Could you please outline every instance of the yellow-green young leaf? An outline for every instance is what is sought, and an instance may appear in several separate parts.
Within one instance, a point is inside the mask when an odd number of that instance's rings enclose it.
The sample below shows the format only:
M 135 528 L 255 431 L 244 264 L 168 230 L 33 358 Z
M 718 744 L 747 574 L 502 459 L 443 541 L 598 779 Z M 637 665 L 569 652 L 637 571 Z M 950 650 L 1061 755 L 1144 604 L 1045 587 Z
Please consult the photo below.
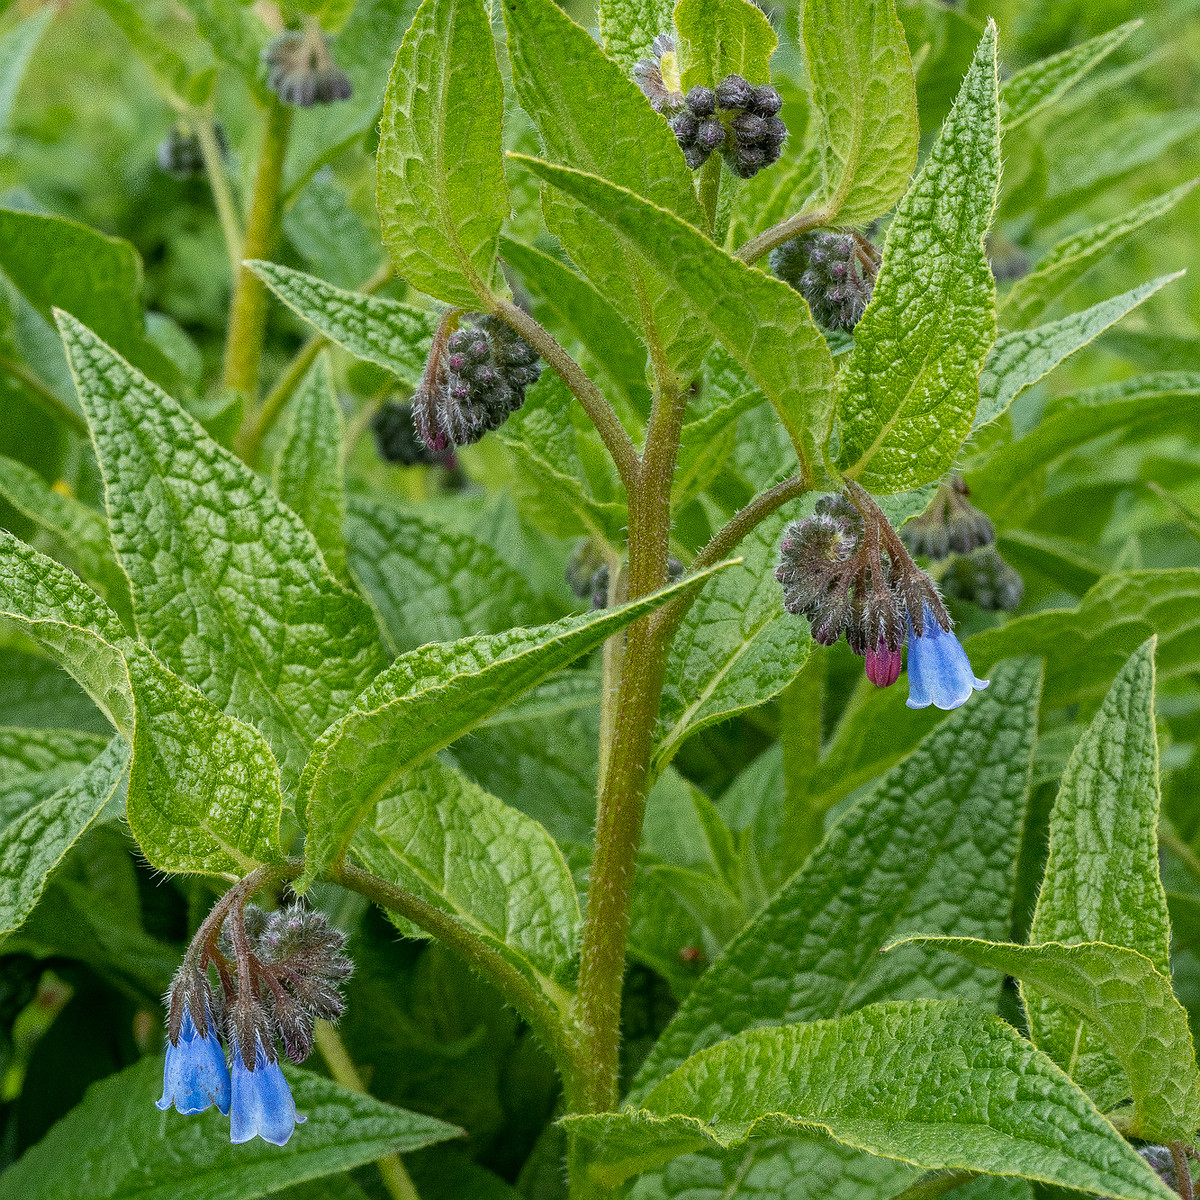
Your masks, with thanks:
M 315 538 L 330 571 L 344 582 L 348 582 L 344 533 L 346 502 L 343 474 L 344 417 L 333 385 L 329 353 L 322 351 L 304 377 L 290 403 L 291 414 L 274 462 L 273 483 L 277 496 L 298 515 Z
M 423 0 L 396 58 L 385 96 L 377 161 L 378 181 L 377 201 L 384 241 L 398 275 L 416 288 L 450 304 L 477 308 L 480 296 L 490 292 L 496 265 L 497 237 L 510 208 L 502 161 L 503 88 L 496 60 L 490 22 L 482 0 Z
M 263 730 L 290 783 L 297 777 L 313 739 L 341 714 L 386 662 L 370 608 L 332 577 L 309 530 L 246 465 L 211 439 L 176 402 L 144 379 L 92 333 L 64 313 L 58 317 L 82 405 L 87 413 L 104 479 L 113 545 L 132 585 L 138 631 L 168 668 L 197 685 L 216 706 Z
M 1001 416 L 1016 397 L 1167 284 L 1180 277 L 1181 272 L 1159 278 L 1082 311 L 1031 329 L 1005 334 L 998 338 L 986 360 L 979 381 L 980 398 L 972 429 L 978 429 Z
M 357 357 L 383 367 L 415 387 L 421 380 L 430 344 L 437 322 L 435 315 L 394 300 L 341 289 L 314 276 L 274 263 L 253 260 L 247 264 L 286 305 L 330 340 Z
M 914 487 L 940 476 L 951 464 L 969 430 L 979 401 L 978 375 L 995 338 L 995 286 L 983 246 L 996 201 L 1000 169 L 995 25 L 990 22 L 953 107 L 931 152 L 899 206 L 887 238 L 882 266 L 868 308 L 855 330 L 855 343 L 838 377 L 838 467 L 870 490 L 886 494 Z
M 1059 53 L 1033 63 L 1010 76 L 1003 85 L 1000 93 L 1002 121 L 1006 130 L 1016 128 L 1054 103 L 1072 86 L 1119 46 L 1126 38 L 1144 23 L 1140 18 L 1128 22 Z
M 747 0 L 683 0 L 675 7 L 674 22 L 678 37 L 676 43 L 684 93 L 694 86 L 714 87 L 729 74 L 737 74 L 755 84 L 769 83 L 769 60 L 778 43 L 776 34 L 762 10 Z
M 1141 645 L 1118 674 L 1101 707 L 1070 756 L 1051 815 L 1048 860 L 1030 931 L 1031 944 L 1102 942 L 1140 952 L 1169 980 L 1170 925 L 1165 893 L 1159 877 L 1157 831 L 1159 811 L 1158 754 L 1154 723 L 1154 640 L 1153 636 Z M 1023 990 L 1031 1031 L 1035 1041 L 1106 1109 L 1129 1095 L 1130 1083 L 1101 1037 L 1075 1012 L 1029 986 Z
M 474 784 L 459 772 L 432 757 L 402 778 L 354 835 L 350 852 L 371 872 L 401 887 L 450 916 L 487 943 L 552 997 L 560 993 L 552 980 L 577 951 L 580 913 L 574 882 L 559 848 L 541 825 Z M 413 932 L 406 921 L 401 932 Z
M 330 863 L 341 861 L 356 829 L 403 774 L 536 685 L 543 678 L 603 643 L 608 636 L 669 600 L 698 586 L 726 563 L 623 606 L 530 629 L 513 629 L 497 635 L 476 635 L 452 643 L 432 644 L 402 655 L 359 696 L 352 711 L 328 729 L 316 743 L 301 780 L 298 810 L 307 812 L 306 873 L 301 885 L 306 886 Z
M 773 404 L 806 471 L 819 470 L 817 450 L 829 420 L 834 384 L 833 362 L 826 343 L 813 322 L 808 306 L 794 289 L 715 246 L 697 229 L 662 209 L 598 177 L 521 156 L 521 161 L 556 187 L 583 202 L 633 246 L 671 282 L 693 318 L 721 342 Z
M 598 0 L 597 15 L 603 50 L 628 76 L 639 59 L 652 57 L 652 42 L 657 35 L 671 33 L 673 4 L 670 0 Z
M 1200 181 L 1193 179 L 1119 217 L 1073 235 L 1055 245 L 1036 265 L 1033 270 L 1015 283 L 1005 298 L 1000 311 L 1000 322 L 1007 329 L 1025 329 L 1049 305 L 1090 268 L 1115 250 L 1141 228 L 1172 210 Z
M 878 1004 L 838 1019 L 749 1031 L 697 1054 L 646 1096 L 640 1110 L 565 1118 L 562 1123 L 588 1145 L 589 1171 L 595 1182 L 608 1187 L 691 1149 L 739 1147 L 750 1139 L 804 1133 L 828 1136 L 849 1146 L 930 1169 L 952 1168 L 1018 1176 L 1127 1200 L 1166 1200 L 1174 1194 L 1058 1068 L 1006 1023 L 965 1002 L 920 1000 Z
M 14 811 L 10 806 L 12 791 L 6 786 L 0 802 L 9 811 L 0 813 L 0 937 L 20 926 L 41 896 L 50 873 L 103 810 L 124 783 L 129 764 L 129 745 L 117 736 L 93 761 L 63 786 L 31 804 Z M 59 774 L 53 770 L 42 773 L 53 778 Z
M 1026 658 L 1002 665 L 993 673 L 991 686 L 938 725 L 907 760 L 893 768 L 869 797 L 843 814 L 805 865 L 769 902 L 702 976 L 656 1044 L 634 1083 L 635 1100 L 695 1052 L 755 1025 L 780 1024 L 835 1016 L 885 998 L 921 995 L 995 1002 L 996 988 L 983 972 L 965 971 L 949 957 L 913 954 L 901 962 L 878 952 L 905 932 L 927 932 L 931 920 L 945 933 L 1001 939 L 1010 929 L 1016 858 L 1024 817 L 1029 765 L 1035 743 L 1040 693 L 1040 664 Z
M 916 943 L 949 951 L 1020 980 L 1028 991 L 1059 1002 L 1086 1019 L 1124 1069 L 1131 1085 L 1134 1104 L 1132 1134 L 1159 1143 L 1190 1138 L 1200 1126 L 1200 1077 L 1186 1012 L 1173 993 L 1170 982 L 1144 954 L 1103 943 L 1014 945 L 959 938 L 917 938 Z
M 904 192 L 916 163 L 919 129 L 913 68 L 905 35 L 892 0 L 830 0 L 826 3 L 806 4 L 803 17 L 803 35 L 815 105 L 825 181 L 823 205 L 832 221 L 845 224 L 866 222 L 889 211 Z
M 213 1108 L 197 1117 L 158 1112 L 152 1103 L 162 1083 L 162 1059 L 152 1055 L 94 1085 L 76 1107 L 5 1173 L 5 1200 L 179 1200 L 202 1193 L 206 1200 L 253 1200 L 300 1182 L 338 1174 L 392 1153 L 404 1153 L 461 1135 L 461 1130 L 433 1118 L 397 1108 L 306 1071 L 286 1068 L 297 1110 L 308 1118 L 282 1149 L 256 1139 L 240 1147 L 229 1144 L 229 1122 Z M 324 1190 L 312 1196 L 328 1197 Z

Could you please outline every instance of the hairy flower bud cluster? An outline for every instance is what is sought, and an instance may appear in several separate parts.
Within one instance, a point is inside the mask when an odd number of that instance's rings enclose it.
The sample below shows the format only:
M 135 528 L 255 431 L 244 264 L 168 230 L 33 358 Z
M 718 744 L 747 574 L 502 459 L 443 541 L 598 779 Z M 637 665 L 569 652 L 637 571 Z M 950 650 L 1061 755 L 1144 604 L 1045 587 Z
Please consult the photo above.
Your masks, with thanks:
M 414 427 L 432 451 L 442 451 L 449 445 L 470 445 L 499 426 L 524 403 L 526 388 L 539 379 L 541 368 L 537 351 L 505 323 L 490 315 L 472 314 L 448 336 L 435 338 L 424 378 L 414 400 Z
M 960 475 L 952 475 L 948 481 L 940 484 L 936 493 L 926 510 L 905 525 L 900 534 L 911 553 L 937 560 L 945 559 L 950 553 L 967 554 L 995 542 L 995 531 L 990 518 L 968 501 L 969 489 Z
M 783 102 L 777 90 L 769 84 L 754 86 L 739 75 L 729 75 L 714 88 L 694 86 L 683 99 L 683 104 L 670 118 L 670 124 L 690 168 L 697 169 L 718 149 L 732 171 L 745 180 L 778 160 L 787 134 L 786 127 L 778 115 Z
M 156 158 L 160 170 L 175 179 L 185 181 L 196 177 L 203 173 L 205 165 L 200 140 L 195 132 L 181 125 L 175 125 L 157 147 Z M 228 158 L 229 148 L 224 127 L 218 122 L 213 122 L 214 139 L 222 159 Z
M 1024 581 L 1019 572 L 1008 563 L 994 546 L 986 546 L 969 554 L 956 556 L 940 580 L 945 596 L 958 600 L 971 601 L 988 611 L 1012 611 L 1019 606 L 1024 596 Z
M 451 450 L 433 451 L 416 432 L 412 405 L 389 400 L 382 405 L 370 422 L 379 457 L 386 462 L 404 466 L 425 465 L 453 466 L 454 456 Z
M 273 38 L 262 50 L 262 59 L 267 69 L 267 86 L 286 105 L 306 108 L 318 104 L 328 104 L 347 99 L 353 94 L 353 86 L 345 72 L 333 61 L 326 37 L 315 24 L 304 31 L 288 30 Z
M 802 294 L 808 303 L 816 321 L 826 329 L 852 331 L 863 315 L 870 300 L 879 265 L 879 253 L 867 239 L 847 231 L 823 230 L 789 240 L 772 251 L 769 262 L 776 275 Z

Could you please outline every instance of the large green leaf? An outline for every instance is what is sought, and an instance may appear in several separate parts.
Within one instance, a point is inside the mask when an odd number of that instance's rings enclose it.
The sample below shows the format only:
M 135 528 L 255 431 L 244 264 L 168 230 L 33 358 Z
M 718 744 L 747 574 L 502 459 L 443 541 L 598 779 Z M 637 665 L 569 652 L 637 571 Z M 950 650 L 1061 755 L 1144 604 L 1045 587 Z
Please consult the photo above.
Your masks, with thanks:
M 1017 945 L 997 944 L 975 939 L 916 939 L 921 944 L 945 949 L 1022 981 L 1027 991 L 1059 1003 L 1085 1019 L 1090 1033 L 1097 1033 L 1130 1080 L 1134 1105 L 1131 1133 L 1159 1143 L 1190 1138 L 1200 1126 L 1200 1077 L 1186 1011 L 1173 994 L 1169 977 L 1162 974 L 1149 959 L 1135 951 L 1102 943 Z
M 660 34 L 669 34 L 673 31 L 672 16 L 673 6 L 670 0 L 598 0 L 597 15 L 602 45 L 606 55 L 617 63 L 627 75 L 638 61 L 652 56 L 651 43 Z
M 639 600 L 617 608 L 529 629 L 514 629 L 498 635 L 478 635 L 447 644 L 432 644 L 400 656 L 357 700 L 353 710 L 317 740 L 300 785 L 301 806 L 308 814 L 305 883 L 310 883 L 326 865 L 342 860 L 356 828 L 403 774 L 554 672 L 602 643 L 608 636 L 672 598 L 701 584 L 712 570 L 694 575 Z
M 669 655 L 654 758 L 655 773 L 662 770 L 688 735 L 737 712 L 762 704 L 782 691 L 801 669 L 808 656 L 811 638 L 808 623 L 782 611 L 773 569 L 778 556 L 778 543 L 787 517 L 777 515 L 760 523 L 737 549 L 743 561 L 713 582 L 691 606 L 673 642 Z
M 1016 397 L 1167 284 L 1180 277 L 1179 273 L 1158 278 L 1120 295 L 1093 305 L 1087 309 L 1031 329 L 1004 334 L 998 338 L 986 360 L 979 381 L 979 403 L 972 425 L 977 429 L 999 417 Z
M 314 537 L 331 572 L 342 580 L 347 579 L 344 531 L 346 501 L 343 473 L 344 418 L 333 384 L 329 354 L 321 352 L 305 376 L 290 403 L 291 412 L 284 438 L 277 451 L 273 469 L 273 483 L 276 495 L 298 515 Z
M 356 496 L 350 499 L 346 529 L 351 571 L 370 597 L 394 651 L 406 651 L 429 642 L 451 641 L 475 633 L 497 633 L 514 625 L 535 624 L 550 615 L 523 576 L 501 559 L 492 547 L 417 510 L 402 510 Z
M 1000 311 L 1000 323 L 1008 329 L 1025 329 L 1049 305 L 1093 266 L 1115 250 L 1141 228 L 1169 212 L 1192 191 L 1198 181 L 1193 179 L 1140 205 L 1128 213 L 1085 230 L 1059 242 L 1037 263 L 1031 272 L 1016 282 L 1005 298 Z
M 769 59 L 779 43 L 775 31 L 761 9 L 747 0 L 681 0 L 675 9 L 676 48 L 683 92 L 688 92 L 693 85 L 713 88 L 728 75 L 737 74 L 754 84 L 769 82 Z
M 1057 1067 L 1006 1023 L 965 1002 L 920 1000 L 875 1005 L 839 1019 L 750 1031 L 698 1053 L 645 1097 L 641 1110 L 564 1118 L 565 1126 L 590 1145 L 589 1171 L 596 1183 L 609 1186 L 694 1148 L 740 1146 L 752 1138 L 816 1132 L 865 1151 L 931 1169 L 953 1168 L 1019 1176 L 1131 1200 L 1166 1200 L 1173 1193 Z
M 56 12 L 50 5 L 37 9 L 24 20 L 6 31 L 0 39 L 0 152 L 7 150 L 8 134 L 13 108 L 22 79 L 35 50 Z
M 106 738 L 112 727 L 77 682 L 51 658 L 12 649 L 0 649 L 0 714 L 5 721 L 15 726 L 48 729 L 64 728 L 89 732 Z M 0 607 L 7 604 L 4 591 L 0 589 Z
M 502 159 L 503 88 L 496 60 L 490 22 L 482 0 L 423 0 L 397 54 L 384 101 L 378 157 L 378 205 L 384 241 L 398 274 L 416 288 L 451 304 L 477 308 L 480 295 L 490 291 L 496 266 L 497 238 L 509 206 Z
M 824 173 L 824 205 L 832 220 L 846 224 L 864 223 L 889 211 L 904 193 L 916 163 L 919 129 L 912 63 L 903 29 L 892 0 L 834 0 L 828 3 L 806 5 L 803 14 L 803 36 L 818 121 L 818 134 Z
M 937 142 L 901 202 L 889 231 L 882 264 L 867 311 L 856 328 L 854 345 L 838 377 L 838 468 L 870 490 L 888 494 L 914 487 L 940 476 L 951 464 L 970 428 L 979 400 L 978 375 L 995 338 L 995 286 L 983 247 L 998 193 L 1000 164 L 995 26 L 989 25 Z
M 462 774 L 432 757 L 407 774 L 382 800 L 354 836 L 350 851 L 366 868 L 449 915 L 485 941 L 551 995 L 562 992 L 551 981 L 577 953 L 580 912 L 573 879 L 559 848 L 539 824 L 465 778 Z
M 159 85 L 168 96 L 178 100 L 188 96 L 191 71 L 189 65 L 177 52 L 177 47 L 169 43 L 166 37 L 143 14 L 145 9 L 134 0 L 97 0 L 97 5 L 105 11 L 130 42 L 132 48 L 154 75 Z M 211 78 L 204 87 L 211 88 Z
M 1170 976 L 1170 924 L 1165 893 L 1159 877 L 1157 829 L 1159 813 L 1158 754 L 1154 723 L 1154 637 L 1142 644 L 1118 674 L 1101 707 L 1069 758 L 1050 819 L 1049 857 L 1030 932 L 1030 943 L 1102 942 L 1140 952 L 1169 980 Z M 1030 985 L 1023 990 L 1033 1039 L 1106 1108 L 1127 1097 L 1130 1084 L 1102 1037 L 1073 1011 Z
M 520 161 L 558 188 L 582 201 L 648 258 L 665 277 L 671 279 L 693 318 L 703 324 L 727 349 L 776 408 L 803 464 L 811 472 L 817 469 L 819 446 L 830 416 L 833 387 L 833 364 L 827 344 L 816 328 L 807 305 L 795 290 L 715 246 L 694 227 L 635 195 L 594 176 L 523 157 Z
M 260 53 L 267 40 L 267 29 L 255 12 L 236 0 L 180 0 L 195 22 L 199 32 L 212 48 L 217 57 L 237 70 L 246 84 L 260 100 L 266 100 L 269 95 L 260 71 Z
M 245 1200 L 274 1193 L 294 1183 L 347 1170 L 391 1153 L 412 1151 L 459 1135 L 461 1131 L 433 1118 L 399 1109 L 305 1071 L 289 1071 L 296 1108 L 308 1118 L 282 1149 L 256 1139 L 245 1145 L 230 1145 L 228 1122 L 213 1109 L 196 1117 L 158 1112 L 152 1103 L 161 1088 L 162 1059 L 151 1056 L 91 1087 L 84 1100 L 5 1172 L 5 1200 L 173 1200 L 202 1194 L 206 1200 Z
M 421 380 L 431 340 L 437 323 L 436 316 L 398 301 L 344 290 L 315 277 L 278 264 L 254 260 L 247 264 L 285 304 L 329 339 L 355 356 L 383 367 L 415 387 Z
M 43 893 L 49 874 L 107 805 L 124 782 L 129 764 L 129 746 L 119 737 L 115 737 L 106 749 L 62 788 L 20 811 L 0 813 L 0 937 L 21 925 Z M 12 795 L 7 787 L 1 800 L 7 808 Z
M 917 955 L 894 961 L 878 953 L 904 930 L 917 932 L 932 919 L 946 932 L 1000 939 L 1008 937 L 1017 850 L 1023 821 L 1029 764 L 1036 738 L 1040 675 L 1037 663 L 1020 659 L 995 670 L 991 686 L 941 723 L 906 761 L 893 768 L 870 797 L 845 813 L 802 869 L 776 895 L 701 978 L 652 1051 L 635 1083 L 635 1098 L 699 1050 L 754 1025 L 787 1023 L 833 1016 L 881 999 L 919 995 L 984 999 L 996 991 L 985 975 L 956 968 L 948 958 Z
M 311 533 L 256 474 L 210 438 L 178 404 L 139 375 L 88 329 L 61 313 L 60 322 L 82 404 L 88 414 L 104 479 L 114 547 L 132 583 L 138 631 L 167 666 L 196 685 L 220 708 L 263 729 L 289 781 L 297 776 L 313 739 L 344 711 L 386 661 L 369 608 L 330 575 Z
M 43 802 L 72 780 L 104 750 L 108 740 L 101 735 L 64 728 L 25 728 L 17 726 L 2 726 L 0 730 L 0 828 L 27 810 Z

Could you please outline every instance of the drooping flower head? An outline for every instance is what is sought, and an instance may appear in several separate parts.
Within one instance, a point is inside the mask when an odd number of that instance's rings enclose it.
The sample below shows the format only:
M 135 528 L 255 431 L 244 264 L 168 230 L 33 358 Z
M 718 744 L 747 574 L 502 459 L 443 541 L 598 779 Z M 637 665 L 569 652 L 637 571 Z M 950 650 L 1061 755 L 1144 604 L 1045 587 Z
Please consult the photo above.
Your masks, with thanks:
M 305 30 L 288 30 L 269 41 L 262 51 L 262 59 L 267 69 L 267 86 L 284 104 L 306 108 L 318 104 L 328 104 L 347 99 L 353 94 L 353 86 L 348 76 L 334 61 L 330 52 L 327 38 L 316 23 L 312 22 Z
M 951 553 L 966 554 L 995 542 L 995 530 L 988 516 L 969 502 L 969 489 L 960 475 L 952 474 L 948 480 L 940 484 L 933 499 L 924 511 L 906 524 L 899 534 L 911 553 L 942 561 Z
M 155 1103 L 163 1112 L 173 1106 L 180 1114 L 193 1115 L 202 1112 L 214 1104 L 224 1116 L 230 1111 L 230 1073 L 210 1010 L 204 1014 L 204 1032 L 200 1031 L 193 1019 L 187 1000 L 181 999 L 179 1003 L 180 1019 L 176 1032 L 167 1038 L 164 1072 L 163 1096 Z
M 828 330 L 852 331 L 862 317 L 869 302 L 880 263 L 880 256 L 873 244 L 861 235 L 850 231 L 819 230 L 783 243 L 771 253 L 770 264 L 774 273 L 804 296 L 816 321 Z
M 1018 607 L 1024 595 L 1024 582 L 1021 574 L 1006 561 L 995 546 L 983 547 L 969 554 L 959 555 L 952 560 L 941 580 L 944 594 L 950 598 L 974 602 L 986 611 L 1012 611 Z

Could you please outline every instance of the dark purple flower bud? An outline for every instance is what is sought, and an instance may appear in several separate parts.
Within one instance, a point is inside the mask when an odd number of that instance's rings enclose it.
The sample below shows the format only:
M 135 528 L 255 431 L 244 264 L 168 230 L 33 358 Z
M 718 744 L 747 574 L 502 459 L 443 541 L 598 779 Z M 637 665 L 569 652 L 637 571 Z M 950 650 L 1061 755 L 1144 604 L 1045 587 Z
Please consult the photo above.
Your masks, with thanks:
M 783 103 L 780 93 L 771 84 L 763 84 L 753 89 L 753 93 L 746 106 L 749 111 L 764 117 L 776 116 L 781 110 Z
M 386 462 L 406 466 L 444 464 L 447 460 L 446 452 L 432 452 L 423 438 L 418 435 L 414 427 L 413 409 L 411 405 L 390 401 L 383 404 L 371 421 L 371 427 L 379 457 Z
M 700 126 L 700 120 L 694 114 L 687 110 L 683 110 L 673 116 L 669 122 L 671 128 L 681 148 L 694 143 Z
M 808 303 L 815 319 L 827 329 L 851 331 L 861 318 L 870 300 L 878 265 L 877 251 L 864 239 L 833 231 L 818 231 L 786 242 L 772 252 L 770 260 L 773 271 L 801 293 Z
M 723 79 L 715 88 L 715 102 L 718 107 L 727 110 L 743 110 L 751 103 L 756 89 L 740 75 L 732 74 Z
M 739 140 L 751 142 L 757 142 L 767 130 L 766 119 L 749 113 L 742 113 L 732 119 L 731 126 L 732 130 Z
M 700 122 L 697 130 L 696 139 L 697 147 L 709 154 L 720 147 L 726 140 L 726 131 L 720 120 L 715 117 L 709 117 Z
M 686 94 L 685 103 L 692 113 L 699 118 L 709 117 L 715 114 L 716 108 L 716 99 L 713 90 L 703 86 L 697 85 Z

